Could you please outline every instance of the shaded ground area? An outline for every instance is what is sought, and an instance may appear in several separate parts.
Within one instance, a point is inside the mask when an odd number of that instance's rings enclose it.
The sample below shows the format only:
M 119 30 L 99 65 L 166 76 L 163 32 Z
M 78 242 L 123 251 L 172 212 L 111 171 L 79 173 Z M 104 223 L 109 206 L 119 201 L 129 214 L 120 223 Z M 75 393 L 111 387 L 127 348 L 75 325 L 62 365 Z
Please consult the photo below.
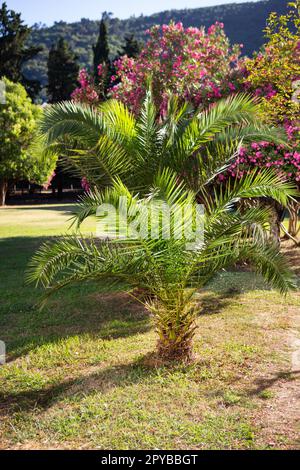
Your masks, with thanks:
M 42 312 L 36 306 L 41 293 L 24 284 L 24 268 L 37 246 L 50 236 L 56 236 L 66 230 L 72 207 L 66 206 L 45 208 L 5 209 L 0 211 L 0 339 L 7 343 L 8 363 L 0 368 L 0 447 L 7 449 L 55 448 L 122 449 L 238 449 L 299 448 L 299 379 L 300 295 L 298 291 L 284 299 L 249 272 L 222 273 L 199 297 L 200 305 L 199 326 L 195 343 L 197 362 L 192 366 L 169 369 L 145 367 L 144 357 L 155 348 L 156 337 L 150 319 L 141 305 L 122 293 L 120 287 L 113 292 L 107 292 L 104 286 L 93 284 L 69 288 L 53 297 Z M 293 262 L 295 271 L 299 272 L 300 250 L 286 245 L 284 249 Z M 86 234 L 94 229 L 92 222 L 85 226 Z
M 289 259 L 294 271 L 296 275 L 300 277 L 300 249 L 296 247 L 294 243 L 290 241 L 287 241 L 283 243 L 283 251 Z

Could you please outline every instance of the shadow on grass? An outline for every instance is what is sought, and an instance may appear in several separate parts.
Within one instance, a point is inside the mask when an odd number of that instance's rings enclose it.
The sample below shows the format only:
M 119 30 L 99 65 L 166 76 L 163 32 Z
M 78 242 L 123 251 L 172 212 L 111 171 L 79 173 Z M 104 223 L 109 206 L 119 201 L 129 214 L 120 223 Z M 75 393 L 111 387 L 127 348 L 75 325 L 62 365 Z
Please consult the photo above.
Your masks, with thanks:
M 298 276 L 300 277 L 300 248 L 295 246 L 291 247 L 290 247 L 284 250 L 284 253 L 289 260 L 290 263 L 292 267 L 293 272 Z
M 251 396 L 260 395 L 271 388 L 279 382 L 284 382 L 296 380 L 300 378 L 300 369 L 295 371 L 281 371 L 277 373 L 271 377 L 262 377 L 256 380 L 254 384 L 254 388 L 248 393 Z M 300 398 L 300 390 L 299 392 L 298 398 Z
M 26 286 L 24 282 L 24 272 L 31 256 L 42 243 L 49 240 L 49 237 L 17 237 L 0 240 L 0 276 L 0 339 L 7 343 L 8 361 L 13 360 L 44 344 L 53 343 L 69 337 L 88 333 L 102 339 L 111 339 L 130 336 L 139 333 L 147 332 L 151 327 L 149 318 L 142 306 L 125 294 L 121 294 L 122 287 L 117 285 L 113 292 L 107 293 L 104 286 L 98 283 L 90 283 L 69 287 L 52 297 L 47 306 L 42 312 L 38 311 L 37 304 L 43 293 L 31 286 Z M 201 297 L 201 308 L 200 315 L 209 315 L 218 314 L 231 303 L 233 299 L 245 292 L 256 288 L 270 290 L 260 279 L 256 280 L 255 275 L 249 272 L 236 271 L 224 273 L 215 278 Z
M 109 293 L 104 285 L 94 282 L 69 287 L 52 296 L 44 309 L 40 311 L 38 306 L 43 294 L 41 290 L 25 284 L 24 272 L 31 256 L 42 243 L 50 239 L 47 237 L 19 237 L 0 240 L 0 259 L 6 261 L 0 264 L 0 339 L 6 342 L 9 362 L 44 344 L 57 342 L 68 337 L 85 334 L 90 334 L 102 339 L 111 339 L 129 336 L 148 331 L 151 327 L 149 317 L 141 304 L 122 292 L 122 286 L 116 285 Z
M 80 298 L 80 292 L 75 293 L 71 302 L 55 302 L 55 312 L 49 310 L 50 306 L 41 312 L 25 314 L 19 324 L 14 324 L 9 332 L 9 324 L 5 324 L 8 336 L 3 335 L 4 340 L 7 344 L 8 363 L 20 357 L 41 346 L 52 343 L 54 344 L 72 337 L 81 336 L 87 334 L 92 338 L 107 340 L 125 338 L 147 332 L 152 328 L 149 316 L 142 306 L 125 294 L 117 292 L 113 294 L 104 294 L 102 298 L 100 294 L 91 293 L 91 285 L 89 293 L 85 288 L 84 299 Z M 15 315 L 8 315 L 8 319 L 14 320 Z M 61 308 L 65 308 L 65 312 L 57 312 Z M 73 290 L 68 288 L 68 294 L 72 294 Z M 27 316 L 28 322 L 25 326 Z
M 14 206 L 15 205 L 6 206 L 4 210 L 10 210 L 26 212 L 29 211 L 55 211 L 62 212 L 68 215 L 76 211 L 76 202 L 75 200 L 73 205 L 67 203 L 63 205 L 64 204 L 60 205 L 59 203 L 53 203 L 45 205 L 41 204 L 39 204 L 28 206 L 20 206 L 22 205 Z
M 238 297 L 242 294 L 238 289 L 230 288 L 222 293 L 216 292 L 218 293 L 206 293 L 201 299 L 201 304 L 200 302 L 201 309 L 198 315 L 209 315 L 220 314 L 225 308 L 229 306 L 233 299 Z
M 0 392 L 0 416 L 18 411 L 31 411 L 36 408 L 45 410 L 65 398 L 85 397 L 94 393 L 101 393 L 105 394 L 115 387 L 130 385 L 139 383 L 152 376 L 157 374 L 157 370 L 153 368 L 148 368 L 141 365 L 141 359 L 132 363 L 121 364 L 117 366 L 109 367 L 84 376 L 84 375 L 63 381 L 46 387 L 42 387 L 31 391 L 27 390 L 14 393 L 6 394 Z
M 147 355 L 139 358 L 132 362 L 115 365 L 104 368 L 92 373 L 71 378 L 32 390 L 8 393 L 0 393 L 0 416 L 5 415 L 12 414 L 16 411 L 21 412 L 31 411 L 40 409 L 44 411 L 63 400 L 70 398 L 76 400 L 98 393 L 105 394 L 109 393 L 113 389 L 119 387 L 124 387 L 141 383 L 160 373 L 165 368 L 162 366 L 158 368 L 145 365 L 144 361 Z M 283 371 L 279 372 L 272 377 L 257 379 L 254 383 L 254 388 L 248 392 L 248 396 L 259 396 L 264 392 L 271 388 L 279 382 L 284 382 L 298 379 L 300 375 L 300 370 L 295 372 Z

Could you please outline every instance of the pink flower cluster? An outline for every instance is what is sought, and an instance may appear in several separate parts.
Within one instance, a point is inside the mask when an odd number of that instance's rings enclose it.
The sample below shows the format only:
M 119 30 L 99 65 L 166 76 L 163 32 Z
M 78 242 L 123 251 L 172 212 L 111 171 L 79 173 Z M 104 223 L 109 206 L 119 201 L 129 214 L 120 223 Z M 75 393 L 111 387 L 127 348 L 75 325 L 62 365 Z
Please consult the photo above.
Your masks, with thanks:
M 86 69 L 82 69 L 79 73 L 78 79 L 79 87 L 75 89 L 71 96 L 74 101 L 91 104 L 96 104 L 99 100 L 99 96 L 95 88 L 93 81 L 90 77 Z
M 269 83 L 269 84 L 266 85 L 255 90 L 255 96 L 263 97 L 269 100 L 274 97 L 277 93 L 277 92 L 273 87 L 273 85 Z
M 81 181 L 82 190 L 83 189 L 85 190 L 83 191 L 89 192 L 90 190 L 90 185 L 86 177 L 83 177 Z
M 272 168 L 276 171 L 286 176 L 290 180 L 294 180 L 300 187 L 300 157 L 299 148 L 296 141 L 291 141 L 292 145 L 292 148 L 282 145 L 277 145 L 272 142 L 261 141 L 263 142 L 254 142 L 249 146 L 241 148 L 238 156 L 234 162 L 230 167 L 225 174 L 219 175 L 219 181 L 225 181 L 228 177 L 241 178 L 252 169 L 259 168 Z M 295 133 L 299 133 L 299 129 L 289 124 L 288 129 L 294 139 L 295 137 Z

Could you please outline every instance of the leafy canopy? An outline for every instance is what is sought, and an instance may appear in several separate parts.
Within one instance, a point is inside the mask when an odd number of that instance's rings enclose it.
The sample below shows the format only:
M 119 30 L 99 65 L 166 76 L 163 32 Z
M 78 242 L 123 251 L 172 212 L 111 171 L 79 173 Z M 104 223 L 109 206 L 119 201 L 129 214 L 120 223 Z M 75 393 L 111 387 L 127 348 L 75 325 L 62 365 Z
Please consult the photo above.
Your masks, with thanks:
M 0 179 L 5 181 L 25 179 L 38 184 L 43 184 L 53 170 L 55 166 L 57 155 L 53 152 L 49 153 L 43 144 L 41 136 L 35 140 L 34 137 L 37 131 L 37 122 L 42 116 L 42 108 L 33 104 L 28 96 L 24 87 L 20 84 L 15 84 L 4 77 L 6 103 L 0 105 L 0 138 L 1 142 L 0 151 Z M 37 148 L 38 146 L 40 151 L 36 151 L 32 148 L 33 144 Z
M 275 123 L 283 123 L 285 122 L 297 124 L 299 122 L 300 72 L 300 1 L 289 3 L 290 9 L 288 13 L 283 15 L 272 13 L 269 18 L 267 23 L 267 27 L 265 31 L 267 40 L 262 51 L 256 55 L 253 59 L 249 59 L 246 63 L 247 73 L 246 83 L 256 94 L 262 98 L 262 108 L 265 119 L 269 121 L 271 120 Z

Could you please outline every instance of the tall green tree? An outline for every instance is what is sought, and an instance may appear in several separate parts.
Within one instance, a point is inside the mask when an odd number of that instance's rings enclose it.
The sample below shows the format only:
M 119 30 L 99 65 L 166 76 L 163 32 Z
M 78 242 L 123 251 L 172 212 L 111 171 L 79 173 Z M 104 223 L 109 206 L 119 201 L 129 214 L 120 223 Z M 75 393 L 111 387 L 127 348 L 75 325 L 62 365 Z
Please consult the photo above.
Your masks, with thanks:
M 110 63 L 109 58 L 109 52 L 108 37 L 106 21 L 104 16 L 100 22 L 98 39 L 96 43 L 93 47 L 94 59 L 93 58 L 94 72 L 94 77 L 97 82 L 98 75 L 98 65 L 104 65 L 109 66 Z
M 26 78 L 22 72 L 23 65 L 29 60 L 36 56 L 42 49 L 38 47 L 27 47 L 26 44 L 31 33 L 31 28 L 25 25 L 21 18 L 21 15 L 12 10 L 8 10 L 6 3 L 3 3 L 0 9 L 0 78 L 6 77 L 14 82 L 20 82 L 25 86 L 27 91 L 32 98 L 40 91 L 40 82 Z
M 5 85 L 5 104 L 0 104 L 0 206 L 4 206 L 9 183 L 21 180 L 27 180 L 33 183 L 41 184 L 45 183 L 55 168 L 57 156 L 52 148 L 51 152 L 44 148 L 42 138 L 35 138 L 37 124 L 37 120 L 41 118 L 42 110 L 40 106 L 34 105 L 28 96 L 24 87 L 20 84 L 13 83 L 4 77 L 3 81 Z
M 50 103 L 54 103 L 68 100 L 76 87 L 79 70 L 78 58 L 69 45 L 63 38 L 59 38 L 57 44 L 52 46 L 49 53 L 48 64 L 48 98 Z

